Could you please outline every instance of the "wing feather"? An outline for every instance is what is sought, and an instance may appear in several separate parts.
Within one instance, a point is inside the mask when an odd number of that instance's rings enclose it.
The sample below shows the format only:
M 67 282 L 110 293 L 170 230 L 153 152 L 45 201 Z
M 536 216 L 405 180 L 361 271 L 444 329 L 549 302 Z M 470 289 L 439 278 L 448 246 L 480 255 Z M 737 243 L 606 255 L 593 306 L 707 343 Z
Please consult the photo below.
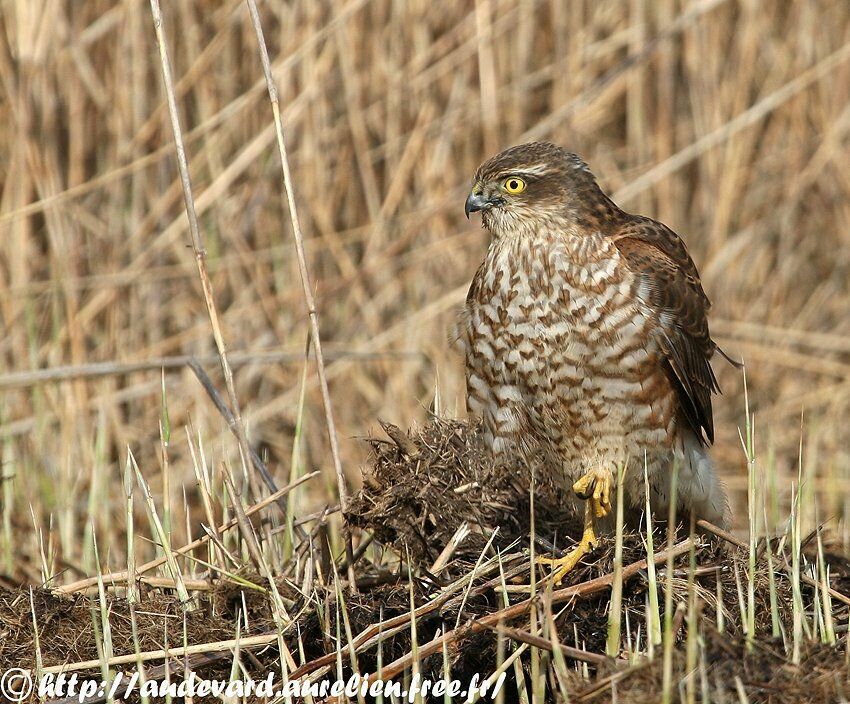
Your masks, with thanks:
M 657 314 L 660 325 L 659 341 L 664 354 L 665 369 L 677 393 L 682 414 L 701 442 L 713 443 L 714 437 L 711 394 L 721 391 L 710 362 L 717 347 L 710 335 L 707 318 L 710 302 L 703 289 L 696 266 L 678 235 L 659 222 L 646 218 L 631 216 L 614 235 L 615 244 L 629 267 L 640 277 L 638 293 Z

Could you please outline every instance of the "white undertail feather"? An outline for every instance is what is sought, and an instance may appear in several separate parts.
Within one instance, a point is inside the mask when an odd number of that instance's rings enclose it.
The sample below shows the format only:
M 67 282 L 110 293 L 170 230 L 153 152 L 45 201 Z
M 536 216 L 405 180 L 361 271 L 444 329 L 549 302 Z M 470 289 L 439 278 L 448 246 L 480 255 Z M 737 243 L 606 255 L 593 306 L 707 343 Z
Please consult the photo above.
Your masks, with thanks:
M 686 510 L 693 509 L 697 516 L 723 528 L 728 528 L 731 524 L 731 514 L 725 490 L 706 448 L 688 428 L 681 435 L 680 447 L 675 448 L 676 459 L 680 462 L 678 490 L 678 505 Z
M 678 469 L 676 504 L 677 520 L 687 524 L 691 510 L 697 519 L 702 519 L 727 530 L 731 525 L 731 513 L 726 492 L 707 447 L 699 441 L 691 428 L 682 426 L 671 450 L 655 449 L 646 453 L 638 460 L 632 456 L 624 478 L 628 508 L 641 510 L 645 490 L 644 471 L 650 478 L 650 497 L 653 513 L 657 519 L 666 520 L 669 510 L 671 484 L 674 462 Z M 612 524 L 609 520 L 604 525 L 610 529 Z

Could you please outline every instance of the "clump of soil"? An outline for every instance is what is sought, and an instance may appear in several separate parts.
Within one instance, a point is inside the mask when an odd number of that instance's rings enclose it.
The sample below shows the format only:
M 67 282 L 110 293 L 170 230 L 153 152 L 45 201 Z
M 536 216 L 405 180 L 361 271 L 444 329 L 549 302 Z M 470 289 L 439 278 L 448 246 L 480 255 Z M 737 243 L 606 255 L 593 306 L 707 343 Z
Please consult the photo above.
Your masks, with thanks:
M 534 485 L 535 534 L 545 544 L 567 545 L 569 535 L 581 534 L 581 525 L 564 499 L 566 489 L 542 467 L 531 468 L 523 463 L 497 464 L 483 445 L 477 426 L 455 420 L 434 420 L 410 437 L 395 426 L 383 424 L 393 440 L 369 439 L 374 458 L 372 468 L 364 474 L 364 487 L 354 499 L 346 519 L 352 525 L 367 529 L 379 540 L 418 563 L 431 563 L 444 550 L 463 523 L 468 524 L 472 532 L 454 553 L 455 558 L 477 558 L 495 528 L 500 529 L 493 545 L 503 548 L 518 540 L 528 547 L 531 529 L 532 472 Z

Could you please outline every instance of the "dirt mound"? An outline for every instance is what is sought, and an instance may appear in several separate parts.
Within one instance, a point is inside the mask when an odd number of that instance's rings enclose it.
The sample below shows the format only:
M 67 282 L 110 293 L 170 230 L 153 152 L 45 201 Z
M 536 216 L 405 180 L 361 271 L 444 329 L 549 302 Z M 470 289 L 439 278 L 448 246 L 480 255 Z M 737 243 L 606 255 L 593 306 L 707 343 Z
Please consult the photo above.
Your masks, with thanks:
M 477 427 L 464 422 L 436 420 L 417 431 L 414 440 L 395 426 L 383 424 L 392 440 L 368 439 L 373 451 L 372 468 L 364 476 L 364 486 L 354 500 L 346 518 L 350 524 L 367 529 L 379 540 L 420 564 L 435 560 L 465 523 L 469 528 L 469 534 L 452 554 L 457 560 L 476 559 L 496 528 L 499 532 L 492 545 L 503 548 L 517 541 L 528 543 L 530 533 L 532 471 L 524 464 L 497 464 L 483 447 Z M 544 470 L 534 468 L 535 534 L 545 544 L 563 544 L 581 528 L 573 512 L 563 502 L 564 490 Z

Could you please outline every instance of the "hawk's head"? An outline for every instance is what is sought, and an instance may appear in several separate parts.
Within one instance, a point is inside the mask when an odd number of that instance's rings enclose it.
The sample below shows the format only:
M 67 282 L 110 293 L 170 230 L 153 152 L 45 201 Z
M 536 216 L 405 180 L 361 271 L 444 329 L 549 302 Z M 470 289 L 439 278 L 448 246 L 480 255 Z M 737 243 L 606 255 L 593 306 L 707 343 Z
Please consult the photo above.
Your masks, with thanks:
M 600 190 L 586 163 L 576 155 L 554 144 L 543 142 L 533 142 L 512 147 L 496 155 L 482 164 L 474 176 L 472 189 L 466 201 L 465 212 L 468 218 L 471 212 L 482 211 L 483 223 L 495 236 L 508 230 L 519 231 L 542 224 L 571 222 L 582 226 L 610 214 L 613 204 Z

